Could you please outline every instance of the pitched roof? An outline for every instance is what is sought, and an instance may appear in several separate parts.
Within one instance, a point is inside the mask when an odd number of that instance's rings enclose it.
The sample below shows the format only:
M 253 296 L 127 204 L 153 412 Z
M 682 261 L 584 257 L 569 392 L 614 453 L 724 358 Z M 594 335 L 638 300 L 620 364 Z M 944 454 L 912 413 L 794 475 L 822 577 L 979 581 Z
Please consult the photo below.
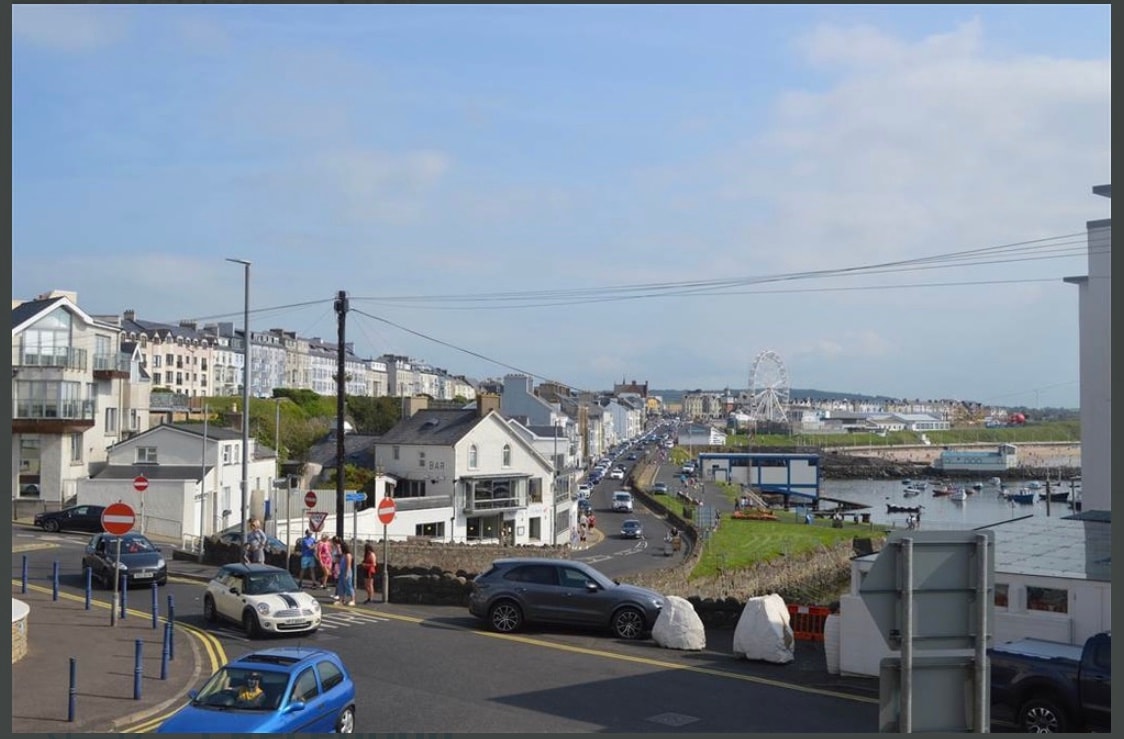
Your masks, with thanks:
M 202 464 L 186 465 L 131 465 L 110 465 L 105 467 L 96 474 L 91 475 L 91 479 L 102 480 L 132 480 L 140 474 L 150 480 L 200 480 L 203 473 Z M 208 465 L 207 470 L 213 469 L 213 465 Z
M 474 428 L 480 420 L 476 409 L 464 410 L 425 409 L 419 411 L 409 418 L 403 419 L 379 439 L 379 444 L 412 444 L 417 445 L 452 446 Z

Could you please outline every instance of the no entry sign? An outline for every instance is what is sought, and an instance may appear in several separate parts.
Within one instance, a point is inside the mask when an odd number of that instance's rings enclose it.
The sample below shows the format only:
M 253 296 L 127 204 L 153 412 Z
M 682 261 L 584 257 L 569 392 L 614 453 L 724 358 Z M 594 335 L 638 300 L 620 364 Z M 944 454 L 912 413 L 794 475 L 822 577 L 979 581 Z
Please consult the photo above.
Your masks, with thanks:
M 305 505 L 309 508 L 314 508 L 317 503 L 317 497 L 316 493 L 312 491 L 308 491 L 304 498 Z
M 146 477 L 142 475 L 137 475 L 133 480 L 133 485 L 134 489 L 138 492 L 143 492 L 147 489 L 149 482 Z
M 377 514 L 380 521 L 385 525 L 389 524 L 393 521 L 396 512 L 396 508 L 394 500 L 390 498 L 383 498 L 379 503 L 377 507 Z
M 135 523 L 135 515 L 133 509 L 128 505 L 120 502 L 111 504 L 104 509 L 101 518 L 102 526 L 105 532 L 115 535 L 123 535 L 131 531 Z

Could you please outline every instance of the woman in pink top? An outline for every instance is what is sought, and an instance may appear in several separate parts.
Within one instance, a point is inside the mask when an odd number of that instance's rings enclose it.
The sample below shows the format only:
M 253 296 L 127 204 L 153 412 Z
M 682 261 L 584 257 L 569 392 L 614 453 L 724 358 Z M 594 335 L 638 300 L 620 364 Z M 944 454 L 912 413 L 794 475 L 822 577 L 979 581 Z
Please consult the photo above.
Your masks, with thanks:
M 316 555 L 320 568 L 322 576 L 321 581 L 321 589 L 327 589 L 329 580 L 332 573 L 333 558 L 332 553 L 332 546 L 327 533 L 323 533 L 319 541 L 316 546 Z

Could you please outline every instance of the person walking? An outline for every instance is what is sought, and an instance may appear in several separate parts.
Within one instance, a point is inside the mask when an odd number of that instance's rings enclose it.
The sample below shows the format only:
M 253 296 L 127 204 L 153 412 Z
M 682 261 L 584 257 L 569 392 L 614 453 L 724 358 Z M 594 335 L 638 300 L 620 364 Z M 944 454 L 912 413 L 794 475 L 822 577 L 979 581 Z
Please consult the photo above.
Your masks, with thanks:
M 323 533 L 320 540 L 317 545 L 316 552 L 321 574 L 321 581 L 320 585 L 322 589 L 327 590 L 329 581 L 332 574 L 332 557 L 331 544 L 327 533 Z
M 250 522 L 251 529 L 247 535 L 246 548 L 246 561 L 249 563 L 264 564 L 265 560 L 265 550 L 267 542 L 266 534 L 262 530 L 260 521 L 253 518 Z
M 316 549 L 317 541 L 311 530 L 306 529 L 304 536 L 299 542 L 300 550 L 300 570 L 298 587 L 303 589 L 305 575 L 307 572 L 310 582 L 310 587 L 314 587 L 318 582 Z
M 375 589 L 375 578 L 377 571 L 377 559 L 374 547 L 369 541 L 364 546 L 364 554 L 362 563 L 366 578 L 365 586 L 367 598 L 363 603 L 368 604 L 373 602 Z
M 354 559 L 347 541 L 340 540 L 339 545 L 338 576 L 337 575 L 336 595 L 332 597 L 344 605 L 355 606 L 355 590 L 353 578 L 353 571 Z

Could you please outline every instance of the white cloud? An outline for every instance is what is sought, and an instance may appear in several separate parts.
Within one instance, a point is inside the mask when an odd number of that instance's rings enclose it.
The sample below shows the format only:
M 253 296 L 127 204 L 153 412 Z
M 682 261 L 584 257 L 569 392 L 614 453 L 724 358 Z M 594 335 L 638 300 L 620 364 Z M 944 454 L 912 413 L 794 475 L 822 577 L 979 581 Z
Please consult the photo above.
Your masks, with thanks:
M 416 221 L 425 213 L 428 196 L 439 185 L 451 166 L 450 158 L 438 151 L 422 150 L 399 153 L 352 148 L 324 152 L 313 157 L 313 168 L 317 176 L 339 198 L 344 214 L 358 222 L 382 221 L 405 223 Z
M 122 39 L 126 34 L 126 27 L 119 9 L 109 9 L 102 6 L 67 5 L 13 5 L 11 10 L 13 39 L 63 52 L 84 52 L 111 45 Z

